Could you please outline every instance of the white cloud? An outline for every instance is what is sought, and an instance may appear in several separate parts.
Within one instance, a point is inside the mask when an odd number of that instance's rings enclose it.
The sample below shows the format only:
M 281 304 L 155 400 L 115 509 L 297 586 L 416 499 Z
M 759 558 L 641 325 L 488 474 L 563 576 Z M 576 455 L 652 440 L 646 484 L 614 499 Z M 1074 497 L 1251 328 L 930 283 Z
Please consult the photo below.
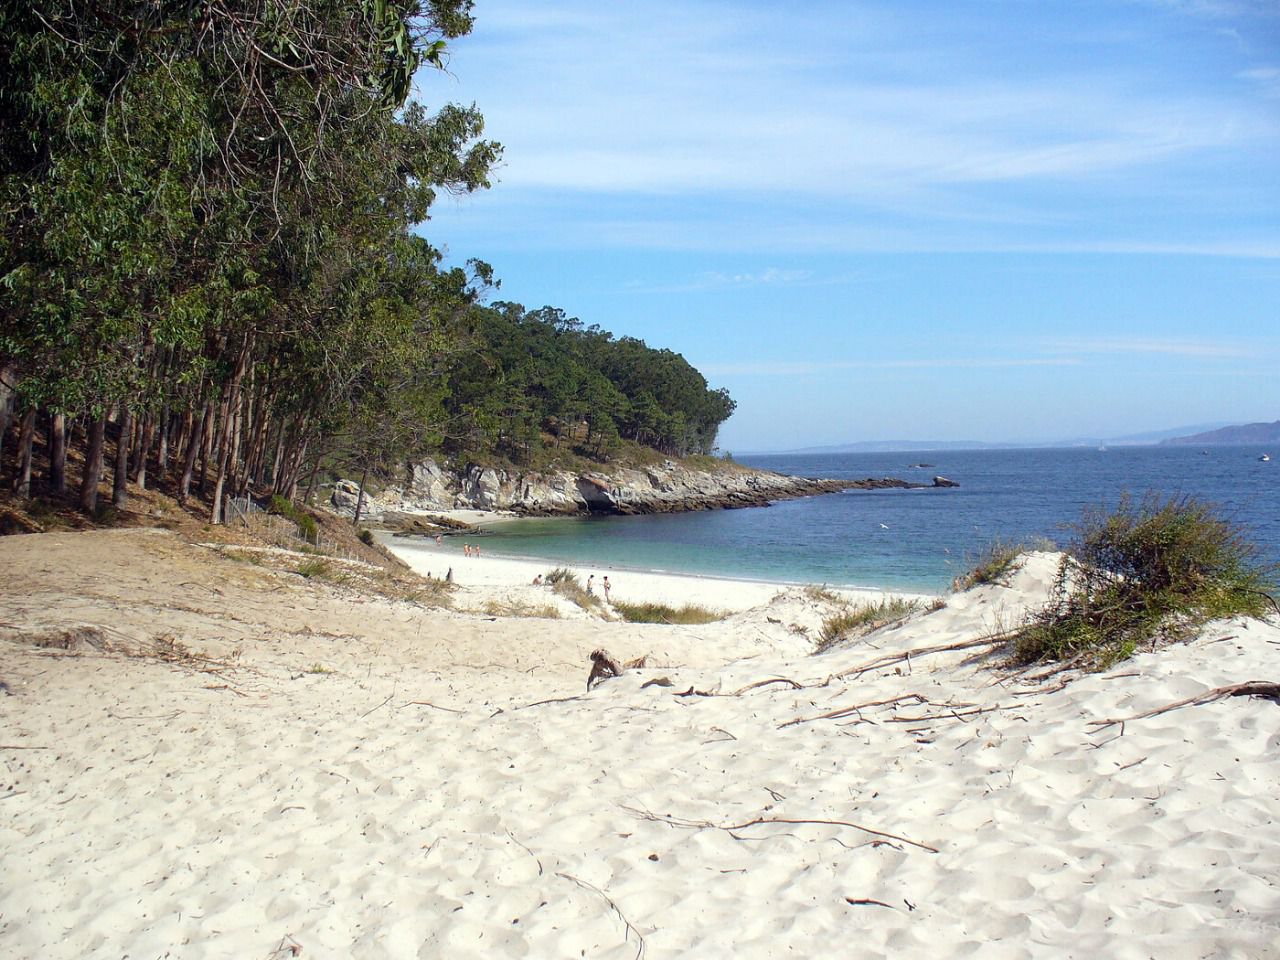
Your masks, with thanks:
M 1061 367 L 1078 365 L 1078 360 L 1067 358 L 932 358 L 928 359 L 898 359 L 851 361 L 750 361 L 738 363 L 725 363 L 709 362 L 698 365 L 699 370 L 709 376 L 751 375 L 756 376 L 802 376 L 844 370 L 973 369 L 1000 369 L 1034 367 Z
M 1278 130 L 1274 121 L 1233 102 L 1179 95 L 1104 76 L 1088 65 L 1057 73 L 1024 73 L 1014 85 L 989 65 L 968 64 L 964 73 L 927 65 L 938 53 L 913 36 L 912 22 L 822 8 L 799 17 L 792 11 L 744 8 L 731 18 L 711 17 L 706 5 L 650 3 L 603 7 L 552 3 L 535 15 L 498 4 L 487 11 L 497 37 L 485 33 L 455 64 L 470 63 L 491 134 L 508 145 L 503 187 L 605 192 L 718 193 L 766 191 L 876 200 L 946 184 L 1092 177 L 1104 172 L 1140 169 L 1208 149 L 1228 149 Z
M 1070 353 L 1103 355 L 1112 354 L 1149 354 L 1228 359 L 1256 358 L 1271 351 L 1258 344 L 1231 343 L 1183 338 L 1162 338 L 1115 337 L 1111 338 L 1088 338 L 1055 340 L 1048 342 L 1049 349 Z

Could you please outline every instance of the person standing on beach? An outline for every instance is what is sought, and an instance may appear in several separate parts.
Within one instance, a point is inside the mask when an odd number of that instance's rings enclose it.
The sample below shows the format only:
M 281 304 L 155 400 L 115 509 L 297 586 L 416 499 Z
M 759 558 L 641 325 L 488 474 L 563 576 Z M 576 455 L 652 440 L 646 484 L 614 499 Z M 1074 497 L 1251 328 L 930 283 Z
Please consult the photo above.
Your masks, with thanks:
M 594 579 L 594 575 L 589 575 L 586 584 L 586 593 L 590 596 L 594 596 L 593 585 Z
M 602 578 L 602 587 L 605 597 L 606 603 L 610 603 L 610 595 L 611 585 L 607 575 Z

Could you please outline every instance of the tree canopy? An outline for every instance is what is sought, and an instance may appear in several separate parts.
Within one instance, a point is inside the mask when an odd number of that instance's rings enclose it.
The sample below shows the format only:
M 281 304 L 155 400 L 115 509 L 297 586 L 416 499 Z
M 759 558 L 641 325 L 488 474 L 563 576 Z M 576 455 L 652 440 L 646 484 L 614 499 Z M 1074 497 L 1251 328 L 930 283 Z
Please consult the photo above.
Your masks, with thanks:
M 494 280 L 486 263 L 446 268 L 439 251 L 416 233 L 440 193 L 485 189 L 502 148 L 483 136 L 483 119 L 475 105 L 445 104 L 432 111 L 410 98 L 417 69 L 444 66 L 448 43 L 472 28 L 472 0 L 49 0 L 0 6 L 0 400 L 0 456 L 18 413 L 14 486 L 30 489 L 32 437 L 42 430 L 48 438 L 48 488 L 62 493 L 68 443 L 83 439 L 82 507 L 95 510 L 106 439 L 116 439 L 115 496 L 122 502 L 125 478 L 164 477 L 184 500 L 194 484 L 212 500 L 215 521 L 223 492 L 294 493 L 302 477 L 328 455 L 370 470 L 437 448 L 514 455 L 580 429 L 601 454 L 623 438 L 675 453 L 708 450 L 733 404 L 677 355 L 570 321 L 560 311 L 479 302 Z

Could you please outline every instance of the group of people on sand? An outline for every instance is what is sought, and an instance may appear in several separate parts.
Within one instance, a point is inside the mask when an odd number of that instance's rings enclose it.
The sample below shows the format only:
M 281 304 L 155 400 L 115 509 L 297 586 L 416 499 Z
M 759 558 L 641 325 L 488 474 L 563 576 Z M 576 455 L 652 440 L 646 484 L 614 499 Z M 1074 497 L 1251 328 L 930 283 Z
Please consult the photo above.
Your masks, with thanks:
M 477 545 L 472 545 L 468 543 L 464 543 L 464 557 L 474 557 L 479 558 L 481 555 L 480 547 Z
M 601 585 L 604 595 L 606 603 L 611 602 L 610 597 L 611 585 L 607 575 L 602 578 Z M 593 574 L 588 576 L 586 584 L 586 591 L 589 596 L 594 596 L 594 585 L 595 575 Z M 531 583 L 534 586 L 542 586 L 545 582 L 542 574 L 536 574 Z

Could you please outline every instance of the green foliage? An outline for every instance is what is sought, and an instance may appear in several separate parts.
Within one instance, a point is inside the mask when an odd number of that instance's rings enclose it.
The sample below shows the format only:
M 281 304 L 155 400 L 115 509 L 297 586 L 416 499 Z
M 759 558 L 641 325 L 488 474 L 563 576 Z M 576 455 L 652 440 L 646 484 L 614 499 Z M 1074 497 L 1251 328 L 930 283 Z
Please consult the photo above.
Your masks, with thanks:
M 815 652 L 823 652 L 842 641 L 857 635 L 865 634 L 905 619 L 919 609 L 917 601 L 894 597 L 875 603 L 867 603 L 849 606 L 824 620 L 819 635 L 819 640 Z
M 566 598 L 582 609 L 590 613 L 598 613 L 603 609 L 599 598 L 587 592 L 576 575 L 565 568 L 555 568 L 545 576 L 544 581 L 553 588 L 554 592 Z
M 267 512 L 285 517 L 296 524 L 299 535 L 309 543 L 314 544 L 318 542 L 318 526 L 315 519 L 296 504 L 281 495 L 277 494 L 272 496 Z
M 613 606 L 627 622 L 638 623 L 693 624 L 704 624 L 722 620 L 728 615 L 724 612 L 694 604 L 687 604 L 677 607 L 659 603 L 634 603 L 614 602 Z
M 362 529 L 359 534 L 360 541 L 366 545 L 371 547 L 376 545 L 376 541 L 371 530 L 367 529 Z
M 970 570 L 953 580 L 952 589 L 957 593 L 983 585 L 995 585 L 1006 586 L 1008 578 L 1019 568 L 1022 556 L 1032 548 L 1022 543 L 997 539 L 984 549 Z
M 1234 616 L 1263 616 L 1273 608 L 1269 594 L 1276 589 L 1276 568 L 1260 563 L 1256 550 L 1239 528 L 1220 517 L 1213 506 L 1191 498 L 1160 499 L 1150 495 L 1138 504 L 1126 496 L 1114 511 L 1088 510 L 1079 525 L 1068 556 L 1062 561 L 1050 602 L 1012 634 L 1016 662 L 1056 661 L 1068 665 L 1102 669 L 1142 649 L 1189 638 L 1208 620 Z
M 805 586 L 802 592 L 806 599 L 816 602 L 844 605 L 848 602 L 845 597 L 824 585 L 812 584 Z
M 315 558 L 301 561 L 295 568 L 295 572 L 307 579 L 319 578 L 328 580 L 333 574 L 333 568 L 329 561 L 319 558 Z
M 485 603 L 482 611 L 485 615 L 497 617 L 514 618 L 561 619 L 560 611 L 554 606 L 550 604 L 533 604 L 516 601 L 490 601 Z
M 470 0 L 269 0 L 249 5 L 49 0 L 0 6 L 0 336 L 0 355 L 25 402 L 72 415 L 96 415 L 123 402 L 136 414 L 204 414 L 218 443 L 200 475 L 217 472 L 233 448 L 280 491 L 296 483 L 303 449 L 342 448 L 368 466 L 384 464 L 432 438 L 423 424 L 440 417 L 441 356 L 458 338 L 458 313 L 477 295 L 465 270 L 441 270 L 438 253 L 413 233 L 441 189 L 461 193 L 485 187 L 501 148 L 480 138 L 484 123 L 476 108 L 445 104 L 435 115 L 406 99 L 418 65 L 444 66 L 444 42 L 471 29 Z M 226 418 L 251 383 L 268 431 L 250 439 L 260 446 L 280 440 L 286 476 L 272 476 L 260 449 L 232 443 Z M 488 277 L 488 267 L 476 263 L 470 278 Z
M 652 447 L 671 457 L 711 451 L 720 424 L 733 412 L 734 404 L 725 391 L 709 389 L 704 378 L 677 353 L 651 348 L 635 338 L 618 338 L 549 307 L 531 311 L 516 303 L 500 302 L 489 308 L 473 307 L 468 315 L 479 350 L 453 366 L 446 408 L 462 429 L 445 443 L 452 454 L 476 458 L 507 457 L 524 465 L 540 461 L 543 447 L 602 460 L 615 458 L 629 442 Z

